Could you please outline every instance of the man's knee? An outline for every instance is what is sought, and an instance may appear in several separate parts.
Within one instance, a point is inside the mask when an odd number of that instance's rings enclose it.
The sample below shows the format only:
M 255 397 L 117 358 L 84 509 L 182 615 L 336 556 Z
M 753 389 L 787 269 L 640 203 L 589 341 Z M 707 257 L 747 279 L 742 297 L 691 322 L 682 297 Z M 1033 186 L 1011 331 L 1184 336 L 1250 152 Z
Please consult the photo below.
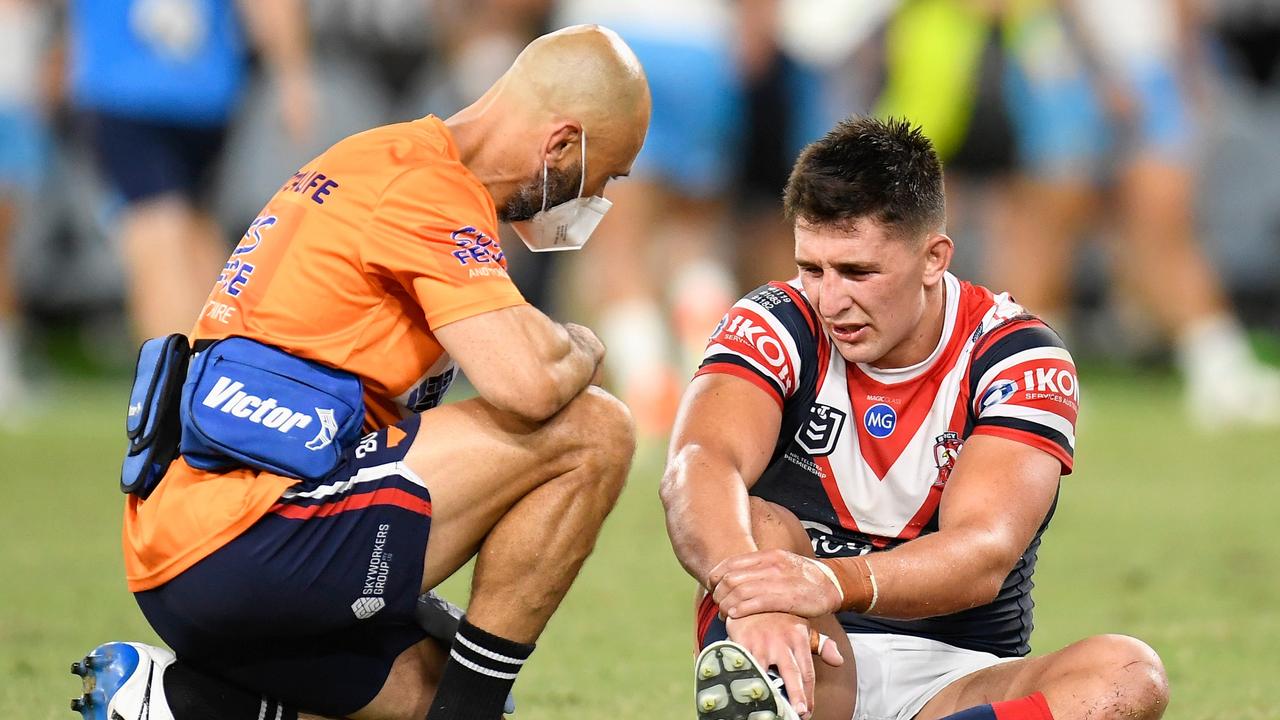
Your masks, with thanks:
M 797 518 L 789 509 L 754 496 L 749 498 L 752 534 L 753 538 L 760 549 L 784 549 L 811 555 L 810 539 Z
M 567 451 L 579 455 L 582 463 L 591 467 L 602 482 L 613 483 L 619 491 L 629 469 L 635 450 L 635 430 L 630 411 L 621 401 L 598 387 L 590 386 L 567 404 L 554 419 L 554 431 L 559 452 Z
M 1157 653 L 1145 642 L 1129 636 L 1112 634 L 1092 637 L 1082 642 L 1093 665 L 1104 674 L 1117 695 L 1126 698 L 1126 704 L 1135 717 L 1155 718 L 1163 714 L 1169 699 L 1168 679 L 1162 662 Z

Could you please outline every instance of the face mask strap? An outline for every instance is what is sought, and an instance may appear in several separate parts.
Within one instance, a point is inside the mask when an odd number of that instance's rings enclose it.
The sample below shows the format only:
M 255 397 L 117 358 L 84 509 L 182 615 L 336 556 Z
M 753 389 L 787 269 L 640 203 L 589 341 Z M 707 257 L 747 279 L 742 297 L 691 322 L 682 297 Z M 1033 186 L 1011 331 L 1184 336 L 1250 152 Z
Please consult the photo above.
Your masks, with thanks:
M 578 197 L 581 198 L 585 187 L 586 149 L 586 134 L 585 129 L 582 130 L 581 147 L 581 172 L 580 185 Z
M 544 157 L 542 180 L 543 178 L 542 201 L 541 210 L 544 211 L 547 209 L 548 173 L 548 165 Z

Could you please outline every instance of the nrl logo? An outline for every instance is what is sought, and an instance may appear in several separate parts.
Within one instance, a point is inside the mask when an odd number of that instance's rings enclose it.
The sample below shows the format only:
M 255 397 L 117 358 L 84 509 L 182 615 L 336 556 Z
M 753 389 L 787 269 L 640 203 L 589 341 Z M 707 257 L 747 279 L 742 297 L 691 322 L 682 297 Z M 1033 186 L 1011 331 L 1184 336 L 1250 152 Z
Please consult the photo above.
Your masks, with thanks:
M 814 402 L 810 409 L 809 417 L 801 425 L 795 437 L 796 444 L 812 457 L 828 456 L 833 450 L 842 429 L 846 416 L 845 412 L 830 406 Z

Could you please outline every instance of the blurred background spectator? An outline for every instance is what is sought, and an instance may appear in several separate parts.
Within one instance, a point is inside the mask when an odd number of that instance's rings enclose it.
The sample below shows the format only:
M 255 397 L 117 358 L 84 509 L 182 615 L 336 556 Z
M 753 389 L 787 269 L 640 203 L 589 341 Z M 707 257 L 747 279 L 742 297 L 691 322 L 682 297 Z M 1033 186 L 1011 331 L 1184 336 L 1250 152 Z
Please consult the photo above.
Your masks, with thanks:
M 27 366 L 38 371 L 67 352 L 56 340 L 69 332 L 97 359 L 126 365 L 134 346 L 120 338 L 188 329 L 235 241 L 276 187 L 305 161 L 351 131 L 427 114 L 448 115 L 498 76 L 528 39 L 567 23 L 598 22 L 617 29 L 642 57 L 654 91 L 654 124 L 631 178 L 609 186 L 615 208 L 579 256 L 529 256 L 518 242 L 506 242 L 514 276 L 531 299 L 561 317 L 587 321 L 604 334 L 614 388 L 632 404 L 647 435 L 661 437 L 701 344 L 733 298 L 750 286 L 792 274 L 790 232 L 778 212 L 781 189 L 797 150 L 851 111 L 904 114 L 925 125 L 948 161 L 949 192 L 961 274 L 1008 291 L 1059 326 L 1083 359 L 1146 363 L 1153 357 L 1183 371 L 1193 417 L 1204 422 L 1261 419 L 1274 374 L 1254 358 L 1244 327 L 1273 344 L 1280 322 L 1280 71 L 1280 8 L 1265 0 L 825 0 L 298 0 L 264 3 L 225 0 L 0 0 L 0 258 L 0 398 L 10 404 L 18 320 L 27 320 Z M 68 86 L 58 113 L 45 101 L 64 46 Z
M 879 111 L 916 118 L 936 140 L 961 194 L 966 180 L 987 186 L 991 206 L 987 251 L 976 274 L 996 289 L 1007 291 L 1070 338 L 1074 334 L 1071 309 L 1082 263 L 1081 242 L 1091 233 L 1104 235 L 1107 258 L 1087 271 L 1103 270 L 1113 279 L 1104 290 L 1118 317 L 1103 334 L 1121 338 L 1156 334 L 1170 341 L 1185 383 L 1189 416 L 1206 428 L 1235 424 L 1280 423 L 1280 374 L 1257 361 L 1218 275 L 1199 245 L 1194 174 L 1202 137 L 1193 98 L 1205 92 L 1205 38 L 1198 21 L 1199 9 L 1186 0 L 1128 0 L 1122 4 L 1090 0 L 908 0 L 894 18 L 887 33 L 887 89 Z
M 314 108 L 306 36 L 307 27 L 300 0 L 261 2 L 226 0 L 69 0 L 66 25 L 70 99 L 78 126 L 97 161 L 99 173 L 122 204 L 111 224 L 118 227 L 126 277 L 127 303 L 136 340 L 188 330 L 203 306 L 210 284 L 226 257 L 225 234 L 208 212 L 214 169 L 221 157 L 227 130 L 241 99 L 246 75 L 246 37 L 251 38 L 280 92 L 280 117 L 298 145 L 308 140 Z M 228 264 L 225 272 L 233 274 L 241 269 Z
M 36 0 L 0 0 L 0 46 L 4 61 L 0 63 L 0 408 L 15 409 L 25 396 L 19 368 L 20 318 L 15 282 L 17 271 L 12 262 L 12 240 L 21 228 L 44 173 L 47 148 L 46 123 L 51 77 L 45 70 L 49 43 L 50 18 L 46 6 Z M 13 413 L 4 411 L 0 424 L 16 421 Z

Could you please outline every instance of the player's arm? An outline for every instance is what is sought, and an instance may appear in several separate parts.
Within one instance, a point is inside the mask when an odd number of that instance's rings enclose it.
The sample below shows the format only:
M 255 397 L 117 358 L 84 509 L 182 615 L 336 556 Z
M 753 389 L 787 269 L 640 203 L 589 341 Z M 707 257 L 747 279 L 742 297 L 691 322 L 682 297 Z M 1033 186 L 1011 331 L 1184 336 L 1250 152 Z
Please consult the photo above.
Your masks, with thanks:
M 729 374 L 707 374 L 696 377 L 684 396 L 675 427 L 666 470 L 660 489 L 669 536 L 680 564 L 705 588 L 713 569 L 727 560 L 753 553 L 758 549 L 752 535 L 748 491 L 766 469 L 782 423 L 778 401 L 751 381 Z M 728 621 L 729 637 L 745 646 L 763 665 L 776 667 L 786 685 L 790 698 L 803 715 L 811 707 L 814 690 L 814 662 L 810 651 L 808 622 L 790 613 L 769 613 Z M 838 652 L 827 652 L 822 659 L 836 666 L 843 661 Z
M 1031 542 L 1053 504 L 1062 474 L 1071 470 L 1079 395 L 1073 362 L 1055 334 L 1037 321 L 1016 321 L 988 335 L 989 340 L 971 368 L 974 428 L 961 450 L 939 506 L 939 531 L 909 541 L 892 550 L 862 557 L 820 561 L 834 571 L 841 591 L 796 572 L 794 559 L 767 553 L 732 559 L 712 572 L 716 598 L 730 617 L 782 608 L 808 617 L 843 609 L 902 619 L 920 618 L 952 613 L 990 602 Z
M 900 619 L 922 618 L 952 613 L 991 602 L 1033 538 L 1052 505 L 1058 486 L 1061 462 L 1043 450 L 1007 438 L 991 436 L 973 436 L 966 443 L 941 501 L 938 531 L 869 557 L 847 558 L 820 561 L 834 570 L 844 591 L 840 598 L 833 585 L 795 572 L 793 563 L 776 551 L 731 559 L 713 572 L 716 599 L 730 618 L 785 609 L 809 617 L 847 609 Z
M 605 352 L 603 345 L 588 328 L 556 323 L 531 305 L 518 305 L 468 317 L 435 329 L 436 338 L 458 364 L 480 396 L 498 409 L 532 421 L 542 421 L 555 414 L 588 385 L 597 372 Z
M 745 379 L 727 374 L 707 374 L 696 377 L 684 395 L 674 429 L 660 494 L 666 513 L 667 528 L 676 556 L 684 568 L 701 585 L 709 588 L 710 570 L 728 558 L 757 550 L 751 532 L 748 490 L 764 471 L 777 440 L 782 413 L 775 399 Z

